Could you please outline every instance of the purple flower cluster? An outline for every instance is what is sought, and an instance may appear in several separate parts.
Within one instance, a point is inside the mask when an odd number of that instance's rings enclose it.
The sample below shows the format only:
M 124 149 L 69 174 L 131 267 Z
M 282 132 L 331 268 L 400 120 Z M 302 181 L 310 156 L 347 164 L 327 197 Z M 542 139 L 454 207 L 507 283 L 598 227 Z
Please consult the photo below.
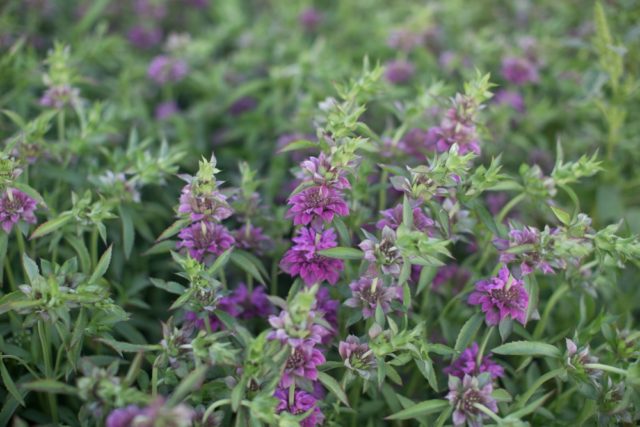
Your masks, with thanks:
M 37 206 L 37 201 L 23 192 L 16 189 L 8 188 L 0 197 L 0 224 L 5 232 L 9 233 L 16 224 L 21 220 L 34 225 L 37 221 L 34 213 Z
M 299 23 L 305 31 L 310 32 L 315 32 L 321 23 L 322 21 L 322 15 L 316 8 L 310 7 L 305 9 L 299 14 L 298 19 Z
M 311 228 L 300 228 L 297 233 L 296 237 L 293 238 L 294 246 L 287 251 L 280 263 L 282 270 L 293 276 L 300 276 L 307 285 L 312 285 L 323 281 L 327 281 L 333 285 L 337 282 L 340 272 L 344 269 L 344 265 L 343 261 L 323 256 L 318 253 L 319 251 L 336 247 L 337 243 L 335 231 L 331 228 L 323 231 L 316 231 Z
M 152 59 L 147 71 L 148 76 L 155 82 L 160 85 L 178 82 L 185 78 L 189 71 L 188 64 L 182 59 L 164 55 L 159 55 Z
M 439 268 L 432 282 L 432 289 L 435 293 L 441 291 L 443 285 L 450 282 L 454 293 L 458 293 L 470 279 L 471 275 L 470 271 L 456 264 L 449 264 Z
M 339 343 L 339 353 L 346 367 L 357 372 L 364 377 L 368 378 L 376 364 L 375 357 L 368 344 L 364 343 L 361 343 L 359 338 L 350 334 L 346 340 Z
M 553 264 L 558 268 L 564 268 L 566 263 L 562 260 L 556 259 L 552 261 L 547 259 L 541 237 L 540 230 L 534 227 L 526 226 L 521 229 L 516 229 L 512 225 L 507 239 L 494 239 L 494 245 L 501 251 L 500 258 L 500 262 L 507 264 L 517 262 L 519 263 L 519 269 L 522 276 L 528 275 L 538 270 L 545 274 L 553 274 L 554 272 Z M 515 248 L 522 248 L 516 252 L 511 251 Z
M 386 227 L 396 231 L 402 221 L 403 207 L 401 203 L 392 208 L 388 209 L 381 212 L 382 218 L 376 223 L 376 227 L 378 230 L 382 230 Z M 413 203 L 413 227 L 417 230 L 433 235 L 434 231 L 435 223 L 431 218 L 427 216 L 419 205 L 419 203 Z
M 283 412 L 287 412 L 293 415 L 299 415 L 311 411 L 307 417 L 300 421 L 300 427 L 314 427 L 322 424 L 324 420 L 324 416 L 318 406 L 318 400 L 314 395 L 303 390 L 296 390 L 293 396 L 293 400 L 289 401 L 289 390 L 287 389 L 278 388 L 273 395 L 280 400 L 275 411 L 279 414 Z
M 474 342 L 471 347 L 466 349 L 460 354 L 459 358 L 452 362 L 450 366 L 443 369 L 444 372 L 450 375 L 463 379 L 465 375 L 477 376 L 487 371 L 494 379 L 504 376 L 504 369 L 499 365 L 493 361 L 491 359 L 490 355 L 485 355 L 480 364 L 477 363 L 478 351 L 479 351 L 478 344 Z
M 194 223 L 180 231 L 178 235 L 180 240 L 177 244 L 178 249 L 184 248 L 188 250 L 190 256 L 200 262 L 206 262 L 208 254 L 218 256 L 231 247 L 235 241 L 233 237 L 225 227 L 219 224 L 205 221 L 200 221 Z
M 525 326 L 527 319 L 527 311 L 529 300 L 529 296 L 524 287 L 523 281 L 515 279 L 511 274 L 507 267 L 502 267 L 497 276 L 487 280 L 482 280 L 475 284 L 475 291 L 470 294 L 468 301 L 470 305 L 480 305 L 482 310 L 486 316 L 486 323 L 489 325 L 498 325 L 503 319 L 508 318 L 518 321 Z
M 199 221 L 203 220 L 211 222 L 219 222 L 230 217 L 234 213 L 227 201 L 227 197 L 216 189 L 211 191 L 195 188 L 191 183 L 182 188 L 178 210 L 180 214 L 188 216 L 193 221 Z
M 449 391 L 447 398 L 454 409 L 452 417 L 455 426 L 462 426 L 466 424 L 471 427 L 481 427 L 483 423 L 482 419 L 488 417 L 475 406 L 475 404 L 480 404 L 494 412 L 498 412 L 497 401 L 492 397 L 493 385 L 490 377 L 486 376 L 475 377 L 475 376 L 464 375 L 462 379 L 455 376 L 449 376 Z
M 392 301 L 401 299 L 403 294 L 401 286 L 385 286 L 382 280 L 377 277 L 364 276 L 348 285 L 351 290 L 352 296 L 344 302 L 344 305 L 353 308 L 359 308 L 362 312 L 364 319 L 369 318 L 374 316 L 377 308 L 380 307 L 385 314 L 390 311 Z

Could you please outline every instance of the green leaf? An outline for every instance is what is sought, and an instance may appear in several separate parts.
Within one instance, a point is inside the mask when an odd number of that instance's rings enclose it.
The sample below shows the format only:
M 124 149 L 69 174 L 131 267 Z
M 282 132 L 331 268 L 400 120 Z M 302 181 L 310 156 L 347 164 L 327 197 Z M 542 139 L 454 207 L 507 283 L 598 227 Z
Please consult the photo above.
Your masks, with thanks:
M 135 231 L 131 213 L 128 208 L 124 206 L 119 206 L 119 212 L 122 225 L 123 248 L 125 257 L 128 260 L 131 254 L 135 239 Z
M 71 221 L 72 217 L 72 212 L 65 212 L 59 216 L 42 224 L 35 229 L 31 235 L 29 239 L 39 238 L 50 233 L 59 229 Z
M 183 228 L 190 223 L 190 219 L 179 219 L 162 232 L 156 240 L 158 242 L 169 238 L 173 236 L 179 232 Z
M 132 352 L 136 353 L 140 351 L 151 351 L 158 350 L 162 347 L 158 344 L 133 344 L 125 342 L 121 342 L 106 338 L 102 338 L 97 341 L 99 341 L 114 349 L 119 353 L 128 352 Z
M 480 328 L 482 324 L 484 315 L 477 313 L 468 320 L 465 323 L 461 329 L 456 340 L 455 346 L 455 350 L 462 351 L 468 347 L 469 347 L 474 337 Z
M 87 274 L 89 274 L 91 267 L 91 260 L 89 252 L 83 240 L 73 235 L 66 235 L 65 239 L 73 248 L 77 254 L 80 262 L 81 270 Z
M 384 418 L 388 420 L 396 420 L 419 419 L 419 417 L 440 411 L 449 406 L 449 402 L 447 400 L 437 399 L 429 400 L 418 403 L 408 408 L 402 410 L 392 415 Z
M 345 406 L 350 407 L 346 394 L 335 379 L 329 375 L 323 372 L 318 372 L 318 378 L 322 384 L 338 398 Z
M 292 142 L 277 152 L 282 153 L 304 149 L 317 148 L 319 144 L 315 142 L 307 140 L 298 140 Z
M 77 394 L 77 389 L 74 387 L 64 383 L 57 381 L 49 379 L 42 379 L 40 380 L 32 381 L 24 384 L 23 383 L 21 387 L 27 390 L 47 393 L 60 394 L 68 394 L 73 395 Z
M 29 280 L 29 283 L 33 284 L 36 279 L 39 275 L 39 269 L 35 261 L 33 260 L 25 253 L 22 258 L 23 258 L 23 266 Z
M 345 247 L 336 247 L 319 251 L 318 254 L 326 257 L 347 260 L 359 260 L 363 258 L 364 254 L 361 250 L 353 248 Z
M 212 266 L 208 268 L 208 273 L 212 275 L 216 274 L 221 268 L 225 266 L 229 259 L 232 252 L 235 248 L 231 247 L 221 254 L 221 255 L 217 257 Z
M 3 385 L 12 396 L 24 407 L 25 405 L 24 399 L 18 390 L 2 359 L 0 359 L 0 374 L 2 379 Z
M 230 258 L 233 263 L 240 268 L 252 276 L 256 280 L 260 283 L 264 285 L 265 281 L 261 273 L 259 268 L 256 264 L 256 260 L 253 259 L 244 252 L 245 251 L 236 250 L 231 253 Z
M 151 283 L 156 287 L 164 290 L 170 293 L 178 295 L 182 295 L 185 291 L 185 287 L 180 284 L 176 282 L 170 281 L 168 282 L 161 279 L 154 278 L 150 278 Z
M 518 341 L 507 343 L 492 349 L 492 352 L 496 354 L 506 355 L 529 356 L 543 356 L 557 358 L 561 357 L 562 353 L 558 348 L 552 345 L 542 342 Z
M 90 277 L 88 283 L 92 284 L 97 282 L 101 278 L 103 277 L 107 270 L 109 266 L 111 260 L 112 252 L 112 246 L 109 246 L 105 253 L 103 253 L 94 270 L 94 271 Z
M 554 206 L 550 206 L 551 209 L 560 222 L 565 225 L 569 225 L 571 221 L 571 215 L 567 212 L 559 208 Z
M 181 402 L 187 395 L 201 386 L 209 366 L 204 365 L 197 368 L 181 381 L 171 396 L 167 401 L 167 405 L 171 407 L 175 406 Z

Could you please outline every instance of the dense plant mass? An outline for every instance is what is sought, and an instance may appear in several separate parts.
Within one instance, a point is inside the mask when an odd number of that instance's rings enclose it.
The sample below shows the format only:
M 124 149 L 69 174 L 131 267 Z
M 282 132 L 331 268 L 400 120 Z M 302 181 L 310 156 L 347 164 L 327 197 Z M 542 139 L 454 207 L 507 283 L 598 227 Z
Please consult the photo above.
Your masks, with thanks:
M 37 425 L 130 427 L 245 426 L 632 426 L 640 423 L 640 290 L 640 205 L 639 142 L 640 10 L 636 1 L 396 1 L 370 0 L 301 2 L 233 0 L 11 0 L 0 2 L 0 425 Z

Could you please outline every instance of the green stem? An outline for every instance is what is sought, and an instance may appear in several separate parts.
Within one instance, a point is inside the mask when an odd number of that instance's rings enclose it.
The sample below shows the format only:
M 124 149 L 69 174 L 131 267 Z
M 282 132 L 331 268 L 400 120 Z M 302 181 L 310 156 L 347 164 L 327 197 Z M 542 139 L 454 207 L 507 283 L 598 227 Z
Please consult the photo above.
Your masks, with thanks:
M 42 355 L 45 373 L 45 377 L 49 379 L 55 379 L 55 378 L 51 363 L 50 344 L 50 339 L 48 327 L 43 321 L 39 321 L 37 325 L 38 333 L 42 350 Z M 51 414 L 55 424 L 58 425 L 58 417 L 56 397 L 54 393 L 47 393 L 47 398 Z
M 510 200 L 501 210 L 496 218 L 496 223 L 501 224 L 510 211 L 526 197 L 526 194 L 522 193 Z
M 91 260 L 92 268 L 95 268 L 97 264 L 98 260 L 98 236 L 99 236 L 97 227 L 92 230 L 91 237 L 90 249 L 91 251 Z
M 387 190 L 386 183 L 388 179 L 388 172 L 387 170 L 383 170 L 381 177 L 380 182 L 381 187 L 379 191 L 378 204 L 378 211 L 381 211 L 385 209 L 386 205 L 387 194 Z
M 589 363 L 582 365 L 586 368 L 590 369 L 606 371 L 612 373 L 618 374 L 626 377 L 627 376 L 627 372 L 626 370 L 611 366 L 597 363 Z
M 18 289 L 15 280 L 11 265 L 11 262 L 10 262 L 8 257 L 5 257 L 4 264 L 7 280 L 9 284 L 11 291 L 15 291 Z
M 538 389 L 546 382 L 552 379 L 561 374 L 565 372 L 564 368 L 559 368 L 546 373 L 539 377 L 537 381 L 524 393 L 516 404 L 515 409 L 520 409 L 525 406 L 528 401 Z
M 65 128 L 65 115 L 64 111 L 60 111 L 57 118 L 57 122 L 58 140 L 61 145 L 64 142 Z
M 541 337 L 545 327 L 547 323 L 552 310 L 555 305 L 560 299 L 569 289 L 568 284 L 564 284 L 557 289 L 550 298 L 546 306 L 540 322 L 537 324 L 533 336 L 535 340 Z
M 477 366 L 480 366 L 482 361 L 483 355 L 489 340 L 495 328 L 495 326 L 491 326 L 486 332 L 479 350 L 477 357 Z

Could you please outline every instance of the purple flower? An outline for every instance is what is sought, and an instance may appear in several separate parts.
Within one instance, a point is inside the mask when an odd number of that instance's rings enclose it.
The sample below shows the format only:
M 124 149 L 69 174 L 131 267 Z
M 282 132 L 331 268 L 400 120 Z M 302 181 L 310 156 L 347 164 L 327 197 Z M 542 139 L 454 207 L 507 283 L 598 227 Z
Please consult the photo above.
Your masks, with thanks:
M 427 151 L 436 151 L 435 142 L 438 140 L 432 135 L 434 130 L 425 131 L 425 130 L 418 128 L 412 128 L 404 135 L 398 148 L 403 150 L 407 154 L 417 157 L 422 160 L 426 158 L 424 154 Z
M 494 101 L 499 104 L 509 106 L 513 109 L 520 113 L 524 113 L 525 109 L 524 99 L 520 93 L 516 91 L 502 89 L 497 91 L 494 97 Z
M 413 64 L 408 61 L 404 60 L 394 60 L 386 64 L 385 73 L 385 77 L 387 81 L 393 84 L 400 84 L 407 83 L 413 76 L 415 72 L 415 68 Z
M 403 205 L 400 203 L 393 208 L 382 211 L 381 214 L 383 218 L 376 223 L 376 229 L 383 230 L 386 226 L 393 230 L 396 230 L 402 222 L 403 209 Z M 435 222 L 425 214 L 423 210 L 418 205 L 418 203 L 414 203 L 413 212 L 413 227 L 420 231 L 426 232 L 431 231 L 435 225 Z
M 180 82 L 188 73 L 189 69 L 187 64 L 184 60 L 164 55 L 159 55 L 154 58 L 150 64 L 147 72 L 148 76 L 158 84 L 163 85 L 172 82 Z
M 352 187 L 347 179 L 345 170 L 337 167 L 332 164 L 331 159 L 323 152 L 317 157 L 311 156 L 300 163 L 301 173 L 300 178 L 305 181 L 310 181 L 319 186 L 329 187 L 338 190 L 348 189 Z
M 503 59 L 501 70 L 503 77 L 510 82 L 517 85 L 523 85 L 527 83 L 536 83 L 539 79 L 537 65 L 526 58 L 508 57 Z
M 69 85 L 65 84 L 63 85 L 53 86 L 48 88 L 40 99 L 40 105 L 51 108 L 61 109 L 68 105 L 72 105 L 78 102 L 79 98 L 79 90 Z
M 243 96 L 231 104 L 229 108 L 229 113 L 233 116 L 239 116 L 251 111 L 255 109 L 258 105 L 258 101 L 254 97 L 250 96 Z
M 192 221 L 198 221 L 203 220 L 219 222 L 229 217 L 233 214 L 233 210 L 227 202 L 227 197 L 217 190 L 208 191 L 193 190 L 191 183 L 182 188 L 178 213 L 188 215 Z
M 371 371 L 375 366 L 376 362 L 374 355 L 369 347 L 367 343 L 360 343 L 360 339 L 354 335 L 349 335 L 346 340 L 339 343 L 339 353 L 344 362 L 344 365 L 349 369 L 355 370 L 361 375 L 366 378 L 370 377 Z
M 390 311 L 391 307 L 390 305 L 393 300 L 398 300 L 402 298 L 402 288 L 399 286 L 385 286 L 379 278 L 374 278 L 366 276 L 352 282 L 349 286 L 353 296 L 344 302 L 345 306 L 362 309 L 364 319 L 374 316 L 377 308 L 379 305 L 385 314 Z
M 313 186 L 299 192 L 290 197 L 288 203 L 291 207 L 287 213 L 286 218 L 293 218 L 294 225 L 312 225 L 317 228 L 321 227 L 323 221 L 329 223 L 333 220 L 334 215 L 341 216 L 348 216 L 349 210 L 341 192 L 332 187 L 322 186 Z
M 198 261 L 203 262 L 207 254 L 220 255 L 234 244 L 234 238 L 224 226 L 205 221 L 199 221 L 181 230 L 178 235 L 181 240 L 177 245 L 177 249 L 184 248 L 188 249 L 189 255 Z
M 311 410 L 310 414 L 300 422 L 300 427 L 314 427 L 322 424 L 324 420 L 324 416 L 317 405 L 317 399 L 312 395 L 302 390 L 296 390 L 292 402 L 289 401 L 289 390 L 287 389 L 278 388 L 273 395 L 280 400 L 276 410 L 277 413 L 287 412 L 293 415 L 299 415 Z
M 273 242 L 271 238 L 263 234 L 262 228 L 253 226 L 246 224 L 233 232 L 233 233 L 237 247 L 244 250 L 252 251 L 259 255 L 264 254 L 267 250 L 273 246 Z
M 433 146 L 439 152 L 448 152 L 453 145 L 457 143 L 460 155 L 472 152 L 476 154 L 480 154 L 479 138 L 476 126 L 473 120 L 473 112 L 474 108 L 470 105 L 471 101 L 463 96 L 456 97 L 456 106 L 449 109 L 445 115 L 439 126 L 434 127 L 428 130 L 427 146 Z
M 477 377 L 465 375 L 463 379 L 453 376 L 449 377 L 449 391 L 447 398 L 454 409 L 452 418 L 455 426 L 462 426 L 466 424 L 471 427 L 481 427 L 483 424 L 483 419 L 487 416 L 474 406 L 474 404 L 481 404 L 494 412 L 498 412 L 497 402 L 491 395 L 493 391 L 493 387 L 490 378 L 483 376 Z
M 297 236 L 293 238 L 294 246 L 287 251 L 280 263 L 282 270 L 295 277 L 299 275 L 307 285 L 310 285 L 327 280 L 332 285 L 336 283 L 339 277 L 339 272 L 343 270 L 345 264 L 340 260 L 326 257 L 318 254 L 317 252 L 323 250 L 332 248 L 337 246 L 336 235 L 334 229 L 328 229 L 321 232 L 317 232 L 310 228 L 302 228 L 298 230 Z
M 317 367 L 327 361 L 321 351 L 314 347 L 314 343 L 304 342 L 302 344 L 292 348 L 291 353 L 287 359 L 280 383 L 280 387 L 287 388 L 295 384 L 296 378 L 304 378 L 313 381 L 318 380 L 318 371 Z
M 119 408 L 112 411 L 109 415 L 106 420 L 105 427 L 128 427 L 134 418 L 141 413 L 141 409 L 133 404 L 123 408 Z
M 172 100 L 170 101 L 162 102 L 155 107 L 154 114 L 156 120 L 163 120 L 167 119 L 176 114 L 179 113 L 179 109 L 177 103 Z
M 4 231 L 8 233 L 12 230 L 13 226 L 21 220 L 32 225 L 37 222 L 34 212 L 37 205 L 37 201 L 21 191 L 16 189 L 8 188 L 0 198 L 0 223 Z
M 486 323 L 489 325 L 498 325 L 500 321 L 508 317 L 518 321 L 524 325 L 526 324 L 527 310 L 529 301 L 529 297 L 524 287 L 524 283 L 520 280 L 515 279 L 510 273 L 506 266 L 501 268 L 497 276 L 487 280 L 483 280 L 476 283 L 475 290 L 469 297 L 468 302 L 472 305 L 481 305 L 482 310 L 486 316 Z
M 443 372 L 456 377 L 463 379 L 465 375 L 476 376 L 480 375 L 481 373 L 488 372 L 493 379 L 504 376 L 504 369 L 499 365 L 491 360 L 490 355 L 485 355 L 479 366 L 477 363 L 477 358 L 479 349 L 477 343 L 474 342 L 471 347 L 466 349 L 460 354 L 459 358 L 452 362 L 450 366 L 443 369 Z
M 261 318 L 267 318 L 273 311 L 273 307 L 267 296 L 264 286 L 257 286 L 250 292 L 242 282 L 233 292 L 232 297 L 235 304 L 239 309 L 239 313 L 238 317 L 242 319 Z
M 298 17 L 299 24 L 306 30 L 304 31 L 312 32 L 316 31 L 318 27 L 322 21 L 322 16 L 320 12 L 313 7 L 309 7 L 302 11 Z
M 161 28 L 150 28 L 143 26 L 137 25 L 128 30 L 127 37 L 130 43 L 137 48 L 142 49 L 149 49 L 161 43 L 163 35 Z

